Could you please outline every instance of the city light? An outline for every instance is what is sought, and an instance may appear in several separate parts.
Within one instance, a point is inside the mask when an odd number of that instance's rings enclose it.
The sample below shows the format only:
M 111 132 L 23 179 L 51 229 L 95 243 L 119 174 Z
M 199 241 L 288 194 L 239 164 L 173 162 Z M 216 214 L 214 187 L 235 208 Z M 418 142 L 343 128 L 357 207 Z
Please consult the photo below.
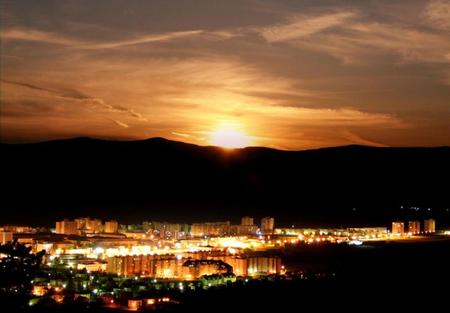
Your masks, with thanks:
M 197 228 L 212 232 L 207 238 L 191 236 L 175 240 L 159 238 L 157 240 L 126 238 L 115 240 L 106 237 L 90 242 L 86 241 L 79 244 L 55 245 L 50 247 L 46 267 L 50 269 L 59 264 L 66 267 L 71 274 L 83 273 L 88 276 L 77 284 L 83 293 L 91 289 L 91 297 L 103 297 L 104 293 L 94 278 L 104 273 L 115 274 L 123 280 L 131 279 L 138 284 L 148 279 L 153 285 L 174 281 L 173 288 L 181 292 L 195 287 L 192 282 L 200 283 L 204 277 L 215 277 L 213 281 L 206 279 L 202 284 L 204 289 L 229 282 L 234 283 L 242 276 L 244 284 L 249 282 L 248 276 L 257 279 L 272 275 L 282 276 L 289 275 L 280 257 L 275 256 L 284 249 L 292 247 L 302 248 L 299 244 L 320 245 L 345 243 L 356 246 L 374 241 L 405 240 L 429 238 L 435 231 L 435 221 L 430 219 L 425 222 L 424 229 L 428 231 L 427 235 L 418 235 L 420 224 L 416 221 L 409 221 L 405 232 L 405 223 L 396 221 L 392 225 L 392 232 L 385 227 L 370 227 L 329 229 L 297 228 L 273 228 L 270 235 L 260 236 L 251 223 L 249 228 L 242 227 L 242 232 L 250 229 L 253 233 L 245 235 L 212 235 L 223 231 L 241 229 L 237 226 L 222 222 L 197 224 Z M 32 296 L 43 297 L 52 291 L 55 302 L 62 302 L 68 281 L 59 281 L 52 271 L 46 273 L 48 279 L 45 284 L 33 283 Z M 157 299 L 135 300 L 131 299 L 128 303 L 128 310 L 140 310 L 143 305 L 152 305 L 158 302 L 168 302 L 167 297 Z M 116 306 L 120 306 L 114 299 L 114 292 L 111 298 L 105 298 L 104 302 Z M 450 236 L 450 231 L 446 231 L 442 233 Z M 34 244 L 34 249 L 39 249 L 38 244 Z M 48 248 L 49 243 L 44 243 Z M 302 279 L 308 278 L 301 275 Z

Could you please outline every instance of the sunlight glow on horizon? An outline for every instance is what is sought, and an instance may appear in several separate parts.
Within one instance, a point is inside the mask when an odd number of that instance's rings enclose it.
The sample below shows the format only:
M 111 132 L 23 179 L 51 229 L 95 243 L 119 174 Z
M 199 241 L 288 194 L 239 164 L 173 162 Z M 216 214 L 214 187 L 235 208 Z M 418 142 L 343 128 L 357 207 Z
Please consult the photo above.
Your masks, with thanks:
M 243 148 L 249 146 L 251 141 L 248 135 L 239 127 L 234 124 L 228 123 L 224 123 L 211 133 L 210 142 L 213 145 L 222 147 L 227 148 Z

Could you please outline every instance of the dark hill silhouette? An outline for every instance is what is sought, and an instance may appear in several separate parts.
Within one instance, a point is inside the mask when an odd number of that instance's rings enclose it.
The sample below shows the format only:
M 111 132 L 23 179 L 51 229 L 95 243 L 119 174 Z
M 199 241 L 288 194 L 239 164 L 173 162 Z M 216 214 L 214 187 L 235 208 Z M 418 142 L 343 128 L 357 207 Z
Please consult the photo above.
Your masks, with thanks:
M 332 224 L 364 222 L 369 224 L 386 223 L 394 218 L 420 218 L 433 215 L 443 222 L 449 217 L 450 198 L 449 179 L 450 147 L 424 148 L 382 148 L 357 145 L 301 151 L 286 151 L 256 147 L 232 150 L 200 146 L 158 138 L 136 141 L 110 141 L 86 138 L 76 138 L 29 144 L 2 144 L 2 188 L 0 220 L 5 223 L 44 223 L 51 225 L 59 218 L 89 215 L 106 219 L 113 218 L 126 222 L 138 222 L 144 219 L 155 219 L 173 221 L 237 220 L 242 215 L 253 215 L 258 218 L 269 214 L 277 217 L 278 224 Z M 409 210 L 408 206 L 420 206 L 421 211 Z

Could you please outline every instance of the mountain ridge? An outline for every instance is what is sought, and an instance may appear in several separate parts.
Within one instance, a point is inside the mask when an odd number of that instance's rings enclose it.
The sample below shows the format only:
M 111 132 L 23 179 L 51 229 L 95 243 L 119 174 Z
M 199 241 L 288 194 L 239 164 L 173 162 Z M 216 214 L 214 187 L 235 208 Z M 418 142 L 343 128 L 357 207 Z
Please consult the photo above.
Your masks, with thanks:
M 240 148 L 224 148 L 219 146 L 209 145 L 202 145 L 169 139 L 162 137 L 151 137 L 143 139 L 120 140 L 112 139 L 107 139 L 85 136 L 81 136 L 79 137 L 75 137 L 40 141 L 24 143 L 16 143 L 0 142 L 0 145 L 16 146 L 37 145 L 46 144 L 78 142 L 98 142 L 121 143 L 138 143 L 159 142 L 172 143 L 207 148 L 219 148 L 229 150 L 238 151 L 242 150 L 263 149 L 280 151 L 291 152 L 298 152 L 311 151 L 335 149 L 367 148 L 384 149 L 450 149 L 450 146 L 376 146 L 356 144 L 352 144 L 336 146 L 329 146 L 313 148 L 289 150 L 263 146 L 248 146 Z
M 437 211 L 439 219 L 448 219 L 447 210 L 450 206 L 448 187 L 450 147 L 375 147 L 355 145 L 306 150 L 289 151 L 262 147 L 251 147 L 230 150 L 212 146 L 203 146 L 168 140 L 160 137 L 134 141 L 110 141 L 83 137 L 73 139 L 27 144 L 2 144 L 4 190 L 0 202 L 2 209 L 0 219 L 11 222 L 25 220 L 36 223 L 81 215 L 91 215 L 106 219 L 112 218 L 130 222 L 154 219 L 179 221 L 238 220 L 240 216 L 251 215 L 258 217 L 274 214 L 281 225 L 300 224 L 384 223 L 402 216 L 400 206 L 422 206 Z M 415 218 L 429 216 L 424 212 Z

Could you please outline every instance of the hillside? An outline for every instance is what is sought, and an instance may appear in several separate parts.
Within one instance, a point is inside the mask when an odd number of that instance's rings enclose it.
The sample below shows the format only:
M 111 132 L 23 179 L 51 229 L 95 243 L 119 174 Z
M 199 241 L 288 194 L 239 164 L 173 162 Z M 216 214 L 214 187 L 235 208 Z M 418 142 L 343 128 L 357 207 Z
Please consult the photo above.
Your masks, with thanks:
M 29 144 L 2 144 L 2 191 L 0 220 L 10 223 L 28 222 L 52 224 L 57 218 L 90 215 L 105 218 L 116 218 L 128 222 L 150 219 L 198 221 L 229 219 L 237 221 L 240 216 L 249 214 L 259 217 L 269 214 L 277 217 L 279 223 L 300 225 L 310 223 L 325 225 L 351 222 L 384 223 L 393 218 L 405 216 L 421 218 L 432 214 L 443 221 L 449 217 L 450 197 L 449 176 L 450 148 L 383 148 L 360 146 L 350 146 L 300 151 L 286 151 L 264 148 L 249 148 L 227 151 L 220 148 L 199 146 L 157 138 L 139 141 L 109 141 L 84 138 Z M 23 219 L 13 218 L 11 212 L 23 211 Z M 420 206 L 422 210 L 407 210 L 408 206 Z M 55 215 L 41 213 L 44 208 Z

